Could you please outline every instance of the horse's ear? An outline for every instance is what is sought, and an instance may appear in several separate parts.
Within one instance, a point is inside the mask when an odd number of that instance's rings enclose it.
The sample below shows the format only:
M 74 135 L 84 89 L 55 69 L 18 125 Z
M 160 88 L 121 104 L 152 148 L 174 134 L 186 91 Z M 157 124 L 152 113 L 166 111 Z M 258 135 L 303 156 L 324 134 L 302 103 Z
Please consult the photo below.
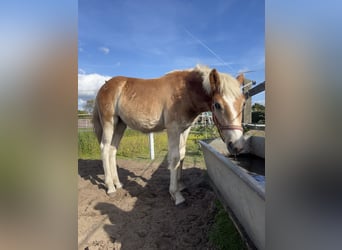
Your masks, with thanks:
M 243 85 L 245 78 L 243 73 L 240 73 L 236 78 L 240 84 L 241 85 Z
M 212 92 L 213 93 L 218 92 L 220 84 L 220 80 L 219 75 L 216 69 L 212 69 L 212 70 L 209 75 L 209 79 Z

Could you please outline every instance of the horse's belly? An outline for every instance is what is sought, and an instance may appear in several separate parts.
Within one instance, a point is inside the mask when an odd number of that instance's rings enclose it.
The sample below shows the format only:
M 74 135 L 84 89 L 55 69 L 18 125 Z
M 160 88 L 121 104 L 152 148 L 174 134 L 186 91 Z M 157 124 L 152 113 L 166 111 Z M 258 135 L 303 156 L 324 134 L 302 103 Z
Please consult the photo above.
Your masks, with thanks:
M 160 117 L 150 117 L 146 116 L 134 117 L 125 117 L 125 115 L 120 118 L 127 124 L 127 126 L 133 129 L 138 130 L 145 133 L 152 132 L 156 132 L 165 129 L 165 127 L 163 123 L 163 119 Z

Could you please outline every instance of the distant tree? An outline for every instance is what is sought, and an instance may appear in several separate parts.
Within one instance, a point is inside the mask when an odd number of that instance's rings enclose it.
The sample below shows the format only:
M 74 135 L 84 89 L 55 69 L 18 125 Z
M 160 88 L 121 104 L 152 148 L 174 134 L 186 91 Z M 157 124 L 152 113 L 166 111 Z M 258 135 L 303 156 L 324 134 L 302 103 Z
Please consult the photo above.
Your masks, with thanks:
M 93 99 L 89 99 L 91 100 L 87 100 L 85 105 L 84 106 L 84 110 L 88 112 L 88 113 L 92 113 L 94 108 L 95 100 Z
M 265 106 L 261 104 L 257 103 L 254 103 L 252 107 L 252 111 L 256 111 L 265 112 Z
M 265 124 L 265 106 L 258 103 L 254 103 L 252 107 L 252 123 L 263 124 Z

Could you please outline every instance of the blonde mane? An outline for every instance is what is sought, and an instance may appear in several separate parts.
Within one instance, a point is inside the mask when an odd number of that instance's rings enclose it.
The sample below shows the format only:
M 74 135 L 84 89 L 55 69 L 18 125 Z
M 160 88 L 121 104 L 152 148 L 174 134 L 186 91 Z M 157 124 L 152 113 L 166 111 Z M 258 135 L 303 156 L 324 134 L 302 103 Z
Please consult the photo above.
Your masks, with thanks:
M 236 98 L 240 96 L 241 94 L 240 85 L 236 78 L 235 78 L 229 74 L 217 72 L 219 73 L 221 85 L 219 90 L 221 94 L 231 97 Z M 209 75 L 212 69 L 204 65 L 196 65 L 196 66 L 193 70 L 201 73 L 202 74 L 203 82 L 202 82 L 204 90 L 209 94 L 211 94 L 211 88 L 209 79 Z

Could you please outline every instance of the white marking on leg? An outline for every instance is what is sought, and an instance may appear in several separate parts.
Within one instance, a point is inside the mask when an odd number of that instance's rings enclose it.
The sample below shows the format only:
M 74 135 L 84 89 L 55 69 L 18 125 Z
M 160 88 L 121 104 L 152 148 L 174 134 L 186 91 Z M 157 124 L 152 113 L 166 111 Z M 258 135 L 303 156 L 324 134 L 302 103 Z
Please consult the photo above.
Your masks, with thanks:
M 110 146 L 110 164 L 111 176 L 114 184 L 116 188 L 121 188 L 122 186 L 122 184 L 120 183 L 117 171 L 116 156 L 117 151 L 116 147 L 112 146 Z
M 178 168 L 177 169 L 177 175 L 178 191 L 181 191 L 185 189 L 186 187 L 182 181 L 181 175 L 182 177 L 182 172 L 183 164 L 186 152 L 186 144 L 188 135 L 190 131 L 191 127 L 190 127 L 182 133 L 180 137 L 179 154 L 180 152 L 180 163 Z
M 114 133 L 111 144 L 111 164 L 110 162 L 112 176 L 114 184 L 115 184 L 116 188 L 122 188 L 122 183 L 120 182 L 117 170 L 116 157 L 117 152 L 119 144 L 121 140 L 123 135 L 126 128 L 126 126 L 121 120 L 120 122 L 118 118 L 116 118 L 116 123 L 114 131 Z
M 104 173 L 105 177 L 104 179 L 108 194 L 115 192 L 116 190 L 113 183 L 112 175 L 110 167 L 110 143 L 112 138 L 113 132 L 113 128 L 109 125 L 111 124 L 106 124 L 108 125 L 103 127 L 103 133 L 101 143 L 101 156 L 103 164 Z
M 101 151 L 101 155 L 103 163 L 104 175 L 105 176 L 104 181 L 106 185 L 108 194 L 111 193 L 115 192 L 116 190 L 113 183 L 112 176 L 110 168 L 109 153 L 110 155 L 110 145 L 105 143 Z
M 170 184 L 169 191 L 172 197 L 175 201 L 176 206 L 177 205 L 185 201 L 184 197 L 182 195 L 178 189 L 177 172 L 177 168 L 179 167 L 180 161 L 179 145 L 180 139 L 180 135 L 177 133 L 172 133 L 168 131 L 168 135 L 169 157 L 170 180 Z
M 182 180 L 181 175 L 182 177 L 182 173 L 183 161 L 185 160 L 181 160 L 180 163 L 179 167 L 176 169 L 177 173 L 177 179 L 178 191 L 181 191 L 185 189 L 186 187 Z

